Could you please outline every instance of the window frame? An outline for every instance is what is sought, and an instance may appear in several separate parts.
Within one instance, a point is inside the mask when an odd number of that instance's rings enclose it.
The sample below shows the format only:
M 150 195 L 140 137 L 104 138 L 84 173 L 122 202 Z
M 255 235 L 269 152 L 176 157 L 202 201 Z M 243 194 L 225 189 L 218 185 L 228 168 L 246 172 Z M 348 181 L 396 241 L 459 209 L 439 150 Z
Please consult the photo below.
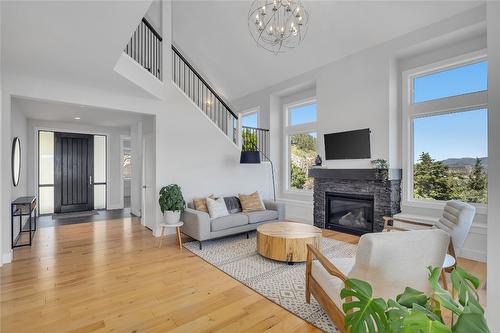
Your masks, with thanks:
M 441 98 L 417 103 L 413 103 L 413 79 L 422 76 L 488 60 L 486 50 L 485 49 L 469 53 L 411 69 L 402 72 L 402 132 L 403 144 L 402 149 L 403 167 L 402 190 L 402 205 L 407 206 L 442 209 L 446 201 L 431 199 L 423 199 L 415 198 L 413 193 L 414 185 L 413 177 L 414 171 L 414 135 L 413 120 L 418 118 L 483 109 L 488 109 L 488 102 L 487 98 L 488 90 Z M 485 213 L 488 205 L 480 203 L 469 203 L 478 208 L 478 213 Z
M 312 190 L 292 188 L 290 183 L 291 179 L 290 171 L 291 143 L 291 136 L 295 134 L 301 134 L 316 133 L 318 136 L 317 123 L 317 108 L 316 109 L 316 121 L 297 125 L 290 125 L 290 109 L 311 104 L 317 104 L 317 97 L 315 96 L 288 103 L 283 105 L 284 120 L 283 124 L 284 142 L 284 171 L 285 169 L 284 178 L 284 185 L 285 183 L 284 193 L 293 194 L 312 195 Z M 318 148 L 316 142 L 316 153 Z

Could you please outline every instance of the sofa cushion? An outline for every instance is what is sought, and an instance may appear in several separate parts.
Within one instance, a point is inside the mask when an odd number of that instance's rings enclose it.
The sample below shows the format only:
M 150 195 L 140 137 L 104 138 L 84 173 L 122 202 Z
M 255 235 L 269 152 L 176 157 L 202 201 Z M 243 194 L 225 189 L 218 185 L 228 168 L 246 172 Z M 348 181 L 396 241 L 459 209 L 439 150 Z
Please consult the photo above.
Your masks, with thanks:
M 344 286 L 344 283 L 339 278 L 335 277 L 327 272 L 325 268 L 321 265 L 319 261 L 315 260 L 312 263 L 311 271 L 311 275 L 335 304 L 340 308 L 341 308 L 343 302 L 340 297 L 340 292 Z M 354 258 L 335 258 L 330 261 L 343 273 L 343 274 L 347 276 L 351 270 L 354 264 Z
M 278 218 L 278 212 L 274 210 L 263 210 L 265 211 L 260 211 L 244 213 L 248 216 L 249 222 L 250 223 L 258 223 L 260 222 L 274 220 Z
M 224 200 L 228 211 L 232 214 L 241 212 L 242 210 L 241 204 L 239 198 L 235 196 L 230 196 L 232 197 L 224 197 Z
M 227 229 L 248 224 L 249 219 L 248 216 L 242 213 L 239 213 L 235 214 L 231 214 L 227 216 L 221 217 L 211 220 L 211 231 L 218 231 Z

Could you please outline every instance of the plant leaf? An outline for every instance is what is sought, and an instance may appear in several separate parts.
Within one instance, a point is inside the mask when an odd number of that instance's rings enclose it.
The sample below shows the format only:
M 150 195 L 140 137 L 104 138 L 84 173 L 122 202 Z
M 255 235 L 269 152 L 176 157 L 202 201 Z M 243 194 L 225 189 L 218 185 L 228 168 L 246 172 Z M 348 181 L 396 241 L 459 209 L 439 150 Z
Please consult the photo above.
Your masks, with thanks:
M 475 308 L 475 305 L 471 307 L 467 305 L 465 306 L 462 314 L 458 316 L 457 321 L 453 327 L 453 333 L 490 333 L 487 323 L 482 312 L 478 312 Z
M 479 297 L 476 290 L 479 286 L 480 282 L 478 278 L 467 272 L 463 268 L 457 267 L 452 271 L 451 276 L 452 286 L 453 290 L 457 292 L 459 301 L 462 306 L 466 306 L 469 300 L 474 300 L 478 301 Z
M 410 313 L 408 309 L 390 298 L 387 303 L 387 308 L 386 312 L 389 322 L 390 332 L 397 333 L 403 333 L 403 321 L 406 316 Z
M 405 318 L 403 322 L 404 328 L 403 332 L 406 333 L 452 333 L 451 329 L 439 321 L 434 320 L 430 319 L 427 315 L 422 312 L 418 311 L 413 311 Z
M 380 298 L 373 298 L 373 290 L 369 283 L 356 279 L 348 279 L 346 282 L 346 288 L 342 288 L 340 295 L 342 299 L 353 297 L 352 301 L 345 302 L 342 307 L 346 314 L 345 321 L 345 327 L 351 333 L 364 333 L 368 332 L 373 333 L 383 333 L 388 331 L 388 323 L 385 311 L 387 307 L 386 302 Z
M 422 292 L 409 287 L 406 287 L 403 293 L 397 296 L 396 301 L 400 304 L 408 308 L 411 308 L 415 303 L 420 305 L 424 307 L 428 300 L 428 297 Z
M 429 278 L 429 282 L 433 291 L 433 295 L 432 296 L 433 300 L 439 303 L 444 307 L 450 310 L 457 315 L 460 315 L 462 311 L 461 310 L 459 304 L 456 303 L 451 295 L 447 290 L 443 289 L 439 283 L 439 280 L 441 272 L 442 267 L 437 267 L 433 268 L 428 266 L 430 273 Z

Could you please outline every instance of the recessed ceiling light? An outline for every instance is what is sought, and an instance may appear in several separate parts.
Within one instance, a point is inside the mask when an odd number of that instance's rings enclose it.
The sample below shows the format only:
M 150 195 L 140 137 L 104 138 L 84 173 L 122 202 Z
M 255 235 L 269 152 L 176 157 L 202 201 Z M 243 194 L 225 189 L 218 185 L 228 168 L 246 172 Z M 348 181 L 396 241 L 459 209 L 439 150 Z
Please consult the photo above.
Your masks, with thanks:
M 74 117 L 75 120 L 80 120 L 82 118 L 78 117 Z

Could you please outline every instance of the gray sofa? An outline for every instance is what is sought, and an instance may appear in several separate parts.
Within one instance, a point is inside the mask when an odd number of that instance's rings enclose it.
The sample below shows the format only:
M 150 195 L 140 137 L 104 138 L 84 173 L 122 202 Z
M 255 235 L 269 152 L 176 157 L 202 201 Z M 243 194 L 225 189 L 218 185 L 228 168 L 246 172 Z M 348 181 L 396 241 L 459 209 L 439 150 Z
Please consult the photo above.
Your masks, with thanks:
M 211 219 L 208 213 L 202 211 L 194 210 L 192 203 L 188 203 L 188 206 L 182 214 L 181 219 L 184 223 L 180 230 L 185 234 L 198 241 L 200 245 L 200 249 L 202 249 L 202 241 L 248 232 L 256 229 L 258 225 L 283 220 L 285 216 L 285 211 L 284 204 L 271 201 L 263 200 L 266 210 L 246 213 L 242 212 L 231 214 L 227 216 Z

